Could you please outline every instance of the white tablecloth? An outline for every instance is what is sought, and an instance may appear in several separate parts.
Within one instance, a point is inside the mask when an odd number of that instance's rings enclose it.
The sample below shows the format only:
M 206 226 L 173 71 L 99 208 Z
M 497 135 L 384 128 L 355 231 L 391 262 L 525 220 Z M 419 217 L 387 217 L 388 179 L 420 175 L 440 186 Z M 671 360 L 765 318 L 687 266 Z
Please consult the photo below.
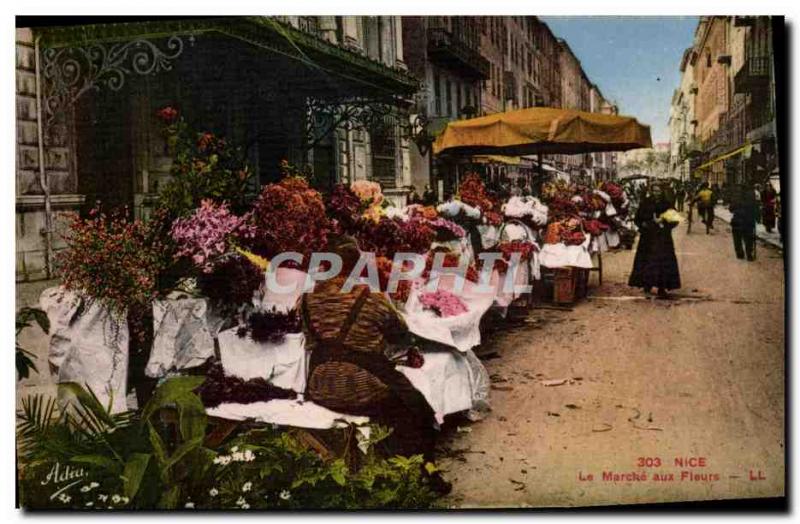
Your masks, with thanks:
M 208 415 L 231 420 L 253 420 L 257 422 L 316 429 L 327 429 L 344 427 L 350 424 L 361 425 L 369 423 L 369 417 L 349 415 L 335 412 L 309 401 L 282 399 L 276 399 L 266 402 L 257 402 L 248 404 L 226 403 L 206 410 Z
M 153 303 L 154 342 L 145 371 L 147 376 L 155 378 L 166 376 L 170 372 L 199 366 L 214 354 L 214 339 L 221 326 L 223 319 L 215 315 L 212 311 L 207 298 L 172 298 L 165 300 L 158 300 Z
M 563 243 L 553 244 L 544 244 L 539 254 L 539 261 L 540 265 L 548 268 L 555 268 L 576 267 L 580 268 L 591 269 L 593 265 L 589 250 L 592 239 L 588 234 L 586 240 L 580 245 L 567 245 Z
M 40 297 L 40 307 L 47 315 L 50 322 L 48 362 L 58 368 L 57 383 L 75 382 L 92 391 L 103 406 L 109 407 L 112 413 L 127 411 L 127 382 L 129 351 L 129 333 L 126 315 L 114 313 L 97 300 L 88 301 L 76 293 L 61 287 L 53 287 L 43 291 Z M 70 402 L 69 398 L 59 396 L 59 402 Z
M 435 412 L 436 421 L 441 424 L 445 415 L 462 411 L 487 409 L 490 383 L 488 373 L 485 368 L 472 351 L 468 350 L 464 354 L 451 351 L 424 351 L 425 364 L 420 368 L 413 368 L 405 366 L 398 366 L 398 370 L 406 376 L 415 388 L 421 392 Z
M 245 380 L 263 378 L 275 386 L 301 393 L 305 392 L 309 355 L 305 350 L 305 339 L 302 333 L 285 335 L 284 341 L 278 344 L 268 343 L 258 343 L 247 337 L 240 338 L 237 334 L 237 328 L 222 331 L 219 335 L 220 357 L 225 374 L 237 376 Z

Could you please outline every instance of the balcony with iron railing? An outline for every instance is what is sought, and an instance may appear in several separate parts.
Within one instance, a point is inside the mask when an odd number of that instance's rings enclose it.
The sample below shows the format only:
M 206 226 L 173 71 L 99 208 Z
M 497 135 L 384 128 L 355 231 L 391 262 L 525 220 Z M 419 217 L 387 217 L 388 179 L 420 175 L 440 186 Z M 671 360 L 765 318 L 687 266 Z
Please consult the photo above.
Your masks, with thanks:
M 769 84 L 770 68 L 770 56 L 748 56 L 740 69 L 736 74 L 734 78 L 734 93 L 745 93 L 767 88 Z
M 468 40 L 462 37 L 456 32 L 452 32 L 444 27 L 430 27 L 427 32 L 428 42 L 428 55 L 430 59 L 458 72 L 467 77 L 474 79 L 488 79 L 490 75 L 490 62 L 480 54 L 477 47 L 469 45 Z

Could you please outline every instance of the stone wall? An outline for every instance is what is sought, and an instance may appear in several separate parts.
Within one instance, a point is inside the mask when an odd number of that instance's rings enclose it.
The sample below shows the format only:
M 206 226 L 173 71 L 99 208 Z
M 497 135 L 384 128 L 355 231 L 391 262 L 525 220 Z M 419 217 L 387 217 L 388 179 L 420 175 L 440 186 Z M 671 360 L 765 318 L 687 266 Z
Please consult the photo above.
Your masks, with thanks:
M 36 71 L 34 35 L 31 29 L 22 28 L 16 30 L 16 269 L 16 281 L 40 280 L 49 277 L 47 257 L 47 237 L 48 221 L 52 230 L 51 245 L 53 252 L 65 246 L 60 236 L 64 226 L 64 214 L 73 210 L 82 203 L 82 197 L 76 194 L 76 177 L 66 123 L 55 127 L 45 139 L 44 155 L 45 181 L 49 194 L 51 212 L 49 221 L 45 212 L 46 192 L 41 182 Z

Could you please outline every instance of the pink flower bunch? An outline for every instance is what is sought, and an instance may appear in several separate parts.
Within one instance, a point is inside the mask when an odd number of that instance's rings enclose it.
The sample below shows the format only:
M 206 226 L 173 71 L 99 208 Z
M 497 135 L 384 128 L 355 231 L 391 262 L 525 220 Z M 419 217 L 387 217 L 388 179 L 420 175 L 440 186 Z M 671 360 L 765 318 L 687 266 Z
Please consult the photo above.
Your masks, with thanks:
M 218 257 L 229 251 L 231 238 L 235 237 L 244 238 L 252 238 L 254 234 L 254 228 L 246 223 L 246 218 L 235 216 L 228 208 L 226 203 L 218 205 L 209 199 L 203 199 L 200 207 L 189 217 L 177 220 L 172 224 L 171 235 L 177 246 L 176 258 L 186 257 L 191 259 L 195 266 L 205 273 L 210 273 L 213 269 Z
M 380 184 L 376 182 L 364 180 L 359 180 L 352 183 L 350 187 L 351 191 L 363 202 L 370 202 L 378 204 L 383 201 L 383 196 Z
M 455 316 L 467 312 L 469 308 L 455 295 L 445 290 L 436 290 L 438 291 L 420 294 L 419 299 L 424 309 L 430 309 L 440 316 L 443 317 Z
M 464 228 L 452 221 L 439 217 L 432 220 L 427 220 L 427 224 L 431 227 L 436 230 L 438 239 L 442 241 L 448 241 L 463 238 L 466 234 Z

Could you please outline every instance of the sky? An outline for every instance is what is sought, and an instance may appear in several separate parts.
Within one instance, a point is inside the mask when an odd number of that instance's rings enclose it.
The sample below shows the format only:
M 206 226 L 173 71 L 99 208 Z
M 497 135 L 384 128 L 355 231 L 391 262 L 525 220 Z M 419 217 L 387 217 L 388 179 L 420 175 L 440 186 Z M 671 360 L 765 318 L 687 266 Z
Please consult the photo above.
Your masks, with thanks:
M 564 39 L 580 61 L 590 81 L 597 85 L 605 98 L 617 104 L 621 114 L 635 117 L 642 123 L 650 125 L 653 143 L 669 142 L 668 122 L 671 97 L 680 82 L 679 64 L 684 50 L 692 44 L 695 30 L 698 21 L 698 17 L 566 17 L 544 16 L 540 18 L 546 22 L 556 36 Z

